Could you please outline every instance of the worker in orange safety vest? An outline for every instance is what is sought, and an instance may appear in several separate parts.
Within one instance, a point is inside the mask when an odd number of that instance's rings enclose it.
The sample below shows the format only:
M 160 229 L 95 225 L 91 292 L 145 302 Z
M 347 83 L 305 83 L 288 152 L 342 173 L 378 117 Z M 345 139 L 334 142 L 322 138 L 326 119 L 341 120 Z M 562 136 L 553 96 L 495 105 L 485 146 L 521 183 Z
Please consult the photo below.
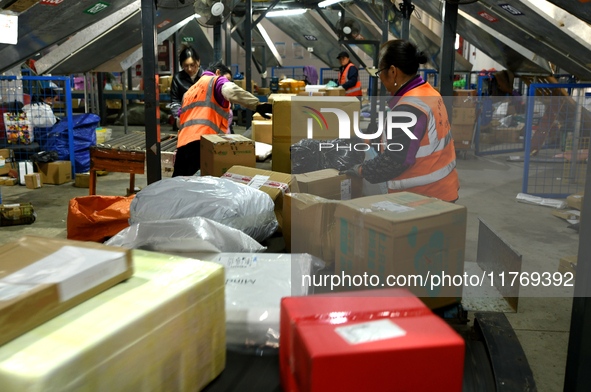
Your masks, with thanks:
M 404 131 L 395 128 L 388 139 L 386 131 L 382 135 L 381 153 L 376 157 L 343 172 L 348 175 L 362 177 L 371 183 L 387 182 L 388 193 L 408 191 L 440 199 L 445 201 L 454 202 L 458 199 L 459 181 L 456 169 L 456 157 L 450 124 L 444 102 L 440 94 L 417 74 L 419 65 L 427 62 L 428 58 L 424 52 L 419 52 L 415 45 L 406 40 L 391 40 L 382 46 L 378 72 L 376 73 L 386 88 L 394 97 L 389 104 L 397 122 L 408 123 Z M 413 133 L 414 139 L 405 132 Z
M 341 65 L 339 75 L 339 79 L 338 84 L 346 90 L 345 96 L 362 96 L 361 82 L 360 82 L 358 69 L 350 60 L 348 53 L 343 51 L 339 54 L 337 58 L 340 62 Z
M 269 118 L 266 113 L 272 113 L 272 106 L 267 103 L 260 103 L 256 97 L 231 81 L 231 72 L 228 67 L 218 62 L 211 65 L 202 75 L 198 82 L 191 87 L 184 95 L 180 118 L 180 127 L 177 143 L 177 150 L 175 158 L 173 177 L 180 176 L 193 176 L 200 168 L 200 140 L 203 135 L 220 134 L 227 134 L 231 102 L 261 114 L 265 118 Z

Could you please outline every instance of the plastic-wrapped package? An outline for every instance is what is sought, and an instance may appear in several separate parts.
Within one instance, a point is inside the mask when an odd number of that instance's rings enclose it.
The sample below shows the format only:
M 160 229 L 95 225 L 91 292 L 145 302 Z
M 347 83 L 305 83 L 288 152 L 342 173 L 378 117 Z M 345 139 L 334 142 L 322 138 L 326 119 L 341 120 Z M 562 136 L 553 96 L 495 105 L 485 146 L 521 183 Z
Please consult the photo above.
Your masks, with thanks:
M 279 228 L 274 211 L 274 203 L 268 194 L 256 189 L 230 180 L 206 176 L 207 177 L 182 177 L 168 178 L 149 185 L 137 194 L 130 207 L 130 225 L 143 222 L 188 218 L 198 216 L 210 219 L 241 231 L 260 242 L 272 235 Z
M 198 217 L 161 221 L 139 222 L 123 230 L 109 240 L 106 244 L 125 248 L 149 250 L 186 257 L 196 257 L 195 254 L 201 252 L 263 252 L 266 248 L 244 233 L 236 229 L 224 225 L 206 218 Z
M 228 345 L 256 347 L 278 347 L 279 339 L 280 306 L 281 298 L 291 296 L 303 296 L 313 294 L 313 288 L 303 276 L 312 276 L 325 266 L 323 261 L 308 254 L 236 253 L 223 253 L 199 258 L 224 265 L 226 284 L 225 294 L 226 302 L 226 341 Z
M 309 139 L 304 139 L 291 146 L 292 174 L 298 174 L 325 169 L 346 170 L 358 164 L 362 163 L 365 159 L 365 152 L 352 149 L 350 145 L 355 144 L 355 140 L 349 139 L 319 140 Z M 320 148 L 320 143 L 324 143 L 322 150 Z M 328 147 L 329 143 L 333 147 Z

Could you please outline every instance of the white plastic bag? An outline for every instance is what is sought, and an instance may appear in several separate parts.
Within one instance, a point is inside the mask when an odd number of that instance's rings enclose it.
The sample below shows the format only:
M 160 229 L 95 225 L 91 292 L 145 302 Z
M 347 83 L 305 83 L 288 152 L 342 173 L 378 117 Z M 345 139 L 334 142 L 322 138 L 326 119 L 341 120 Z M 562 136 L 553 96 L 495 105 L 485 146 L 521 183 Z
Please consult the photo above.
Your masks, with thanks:
M 246 233 L 259 242 L 264 240 L 270 236 L 277 230 L 278 226 L 274 211 L 274 202 L 267 193 L 230 180 L 206 176 L 207 177 L 178 177 L 164 179 L 148 186 L 139 192 L 130 205 L 130 225 L 142 222 L 188 218 L 198 216 L 210 219 Z
M 56 118 L 52 109 L 50 106 L 44 103 L 31 103 L 33 104 L 24 105 L 22 110 L 24 111 L 28 120 L 32 123 L 33 127 L 41 127 L 39 128 L 52 127 L 56 122 Z
M 261 252 L 266 249 L 253 239 L 242 232 L 206 218 L 196 217 L 190 218 L 162 221 L 143 222 L 135 224 L 123 230 L 106 242 L 106 245 L 117 246 L 132 249 L 141 249 L 176 255 L 191 258 L 198 258 L 197 255 L 201 252 Z
M 303 296 L 313 294 L 313 286 L 309 286 L 306 278 L 306 285 L 302 285 L 303 278 L 306 274 L 311 277 L 325 266 L 324 262 L 317 258 L 308 254 L 236 253 L 222 253 L 206 258 L 210 261 L 224 265 L 226 281 L 226 343 L 232 345 L 262 347 L 278 347 L 279 338 L 280 305 L 282 297 L 295 296 Z M 201 261 L 206 259 L 200 256 Z

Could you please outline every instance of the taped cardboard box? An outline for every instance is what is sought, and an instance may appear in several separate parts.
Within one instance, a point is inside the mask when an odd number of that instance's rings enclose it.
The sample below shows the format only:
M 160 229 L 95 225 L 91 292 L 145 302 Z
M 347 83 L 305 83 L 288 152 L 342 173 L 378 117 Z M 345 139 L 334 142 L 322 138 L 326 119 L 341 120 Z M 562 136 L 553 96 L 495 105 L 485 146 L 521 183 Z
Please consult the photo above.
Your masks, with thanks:
M 283 234 L 287 251 L 291 253 L 306 253 L 311 254 L 330 264 L 334 263 L 335 235 L 336 231 L 334 213 L 339 202 L 304 193 L 292 193 L 284 195 L 284 210 L 283 215 L 284 221 Z
M 131 276 L 133 272 L 131 256 L 130 252 L 120 248 L 110 247 L 93 243 L 28 236 L 0 247 L 0 345 L 5 343 L 109 288 Z
M 34 211 L 33 207 L 31 203 L 18 203 L 16 204 L 6 204 L 0 205 L 0 226 L 9 226 L 18 225 L 29 224 L 33 223 L 36 219 L 36 215 Z
M 32 391 L 82 391 L 105 392 L 150 391 L 200 391 L 224 369 L 225 361 L 224 271 L 220 265 L 150 252 L 135 250 L 132 255 L 135 272 L 128 281 L 106 290 L 5 345 L 0 348 L 0 383 L 3 392 Z M 27 364 L 18 371 L 9 370 L 19 366 L 20 361 Z
M 17 168 L 13 150 L 5 149 L 0 149 L 0 175 L 6 175 L 11 170 L 17 170 Z
M 272 144 L 272 121 L 264 120 L 266 121 L 258 121 L 252 120 L 252 137 L 255 142 L 265 143 L 268 144 Z
M 72 169 L 71 162 L 69 161 L 55 161 L 57 162 L 43 163 L 36 163 L 37 168 L 38 172 L 41 176 L 42 184 L 53 184 L 57 185 L 72 181 L 71 173 Z
M 326 121 L 317 122 L 312 119 L 310 108 L 320 113 L 324 109 L 339 109 L 345 112 L 349 118 L 349 135 L 353 135 L 353 127 L 354 113 L 360 111 L 360 101 L 355 97 L 305 97 L 296 96 L 292 97 L 277 97 L 273 103 L 273 151 L 272 170 L 278 172 L 291 173 L 290 146 L 308 137 L 308 125 L 310 120 L 313 138 L 319 140 L 327 140 L 339 138 L 339 122 L 337 114 L 326 112 L 322 115 Z
M 574 208 L 580 210 L 578 211 L 582 210 L 582 207 L 584 199 L 584 191 L 583 191 L 576 193 L 567 197 L 566 201 L 569 208 Z
M 18 184 L 18 180 L 15 178 L 9 178 L 5 180 L 0 184 L 2 185 L 9 186 L 13 186 Z
M 473 125 L 476 120 L 476 108 L 469 108 L 459 107 L 457 108 L 453 108 L 452 119 L 451 123 L 454 125 Z
M 43 183 L 41 179 L 41 177 L 39 173 L 35 173 L 33 174 L 29 174 L 25 175 L 25 184 L 27 188 L 32 189 L 37 189 L 43 187 Z
M 576 275 L 577 263 L 578 256 L 576 255 L 574 256 L 570 256 L 561 258 L 559 266 L 558 271 L 559 272 L 563 274 L 568 273 L 572 273 L 573 275 L 573 279 Z
M 271 94 L 268 98 L 268 103 L 272 103 L 271 104 L 277 99 L 289 99 L 292 97 L 296 96 L 296 94 L 274 93 L 276 94 Z
M 283 208 L 284 194 L 292 192 L 298 192 L 297 183 L 292 175 L 248 167 L 238 166 L 233 166 L 221 177 L 250 186 L 260 190 L 266 193 L 271 197 L 275 204 L 275 213 L 280 229 L 283 227 Z
M 343 175 L 339 175 L 339 171 L 334 169 L 326 169 L 318 171 L 295 175 L 298 185 L 299 192 L 314 195 L 333 200 L 349 200 L 355 198 L 361 197 L 363 192 L 363 179 L 350 177 Z
M 335 272 L 339 275 L 377 275 L 383 284 L 389 275 L 421 276 L 425 280 L 427 276 L 444 274 L 453 276 L 463 274 L 466 233 L 466 207 L 407 192 L 366 197 L 340 202 L 335 212 L 337 227 L 335 254 Z M 429 285 L 423 286 L 411 284 L 407 289 L 422 299 L 431 309 L 459 302 L 462 296 L 462 287 Z
M 270 94 L 271 92 L 270 88 L 259 88 L 258 91 L 258 95 L 263 95 L 265 96 Z
M 254 168 L 256 164 L 255 147 L 254 141 L 241 135 L 202 135 L 200 146 L 201 150 L 200 158 L 201 160 L 201 176 L 209 176 L 220 177 L 232 167 L 236 165 L 246 166 Z
M 89 188 L 90 180 L 90 174 L 88 173 L 76 173 L 75 182 L 74 186 L 76 187 L 83 188 Z

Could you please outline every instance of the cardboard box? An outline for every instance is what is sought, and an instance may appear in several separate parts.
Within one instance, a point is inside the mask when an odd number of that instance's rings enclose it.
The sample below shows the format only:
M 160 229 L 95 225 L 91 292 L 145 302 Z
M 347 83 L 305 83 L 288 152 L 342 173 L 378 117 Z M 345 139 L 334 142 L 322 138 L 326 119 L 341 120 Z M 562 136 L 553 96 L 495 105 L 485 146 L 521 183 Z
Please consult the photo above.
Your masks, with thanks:
M 272 122 L 272 118 L 272 114 L 269 114 L 269 118 L 270 116 L 271 118 L 267 119 L 263 117 L 263 116 L 258 113 L 253 113 L 252 121 L 267 121 Z
M 464 124 L 469 125 L 473 125 L 476 120 L 476 108 L 453 108 L 452 121 L 450 122 L 454 125 L 462 125 Z
M 340 202 L 335 212 L 335 219 L 339 222 L 335 252 L 335 274 L 358 275 L 378 275 L 382 284 L 389 275 L 421 276 L 425 280 L 429 274 L 441 276 L 442 272 L 452 276 L 463 274 L 466 233 L 466 207 L 407 192 L 390 194 L 366 197 Z M 429 307 L 434 308 L 461 301 L 462 288 L 448 285 L 431 287 L 411 284 L 408 288 L 412 293 L 422 298 Z
M 496 143 L 518 143 L 524 141 L 523 134 L 524 124 L 517 127 L 501 128 L 496 128 Z
M 111 109 L 118 110 L 122 108 L 122 104 L 121 100 L 120 100 L 114 99 L 116 100 L 106 100 L 106 104 L 108 109 Z
M 274 99 L 288 99 L 292 97 L 296 96 L 296 94 L 291 94 L 277 93 L 275 94 L 271 94 L 268 98 L 268 103 L 272 103 L 271 104 L 276 100 Z
M 279 93 L 288 94 L 286 93 L 296 94 L 305 91 L 305 82 L 292 79 L 288 79 L 280 80 L 278 89 Z
M 303 193 L 291 193 L 284 195 L 283 224 L 283 235 L 287 251 L 291 253 L 307 253 L 315 256 L 323 260 L 329 265 L 334 262 L 335 236 L 336 230 L 334 214 L 338 201 L 325 199 L 321 197 Z
M 578 256 L 576 255 L 574 256 L 570 256 L 561 258 L 559 266 L 558 271 L 559 272 L 563 274 L 569 272 L 573 274 L 573 279 L 576 275 L 577 263 Z
M 201 152 L 200 156 L 201 164 L 201 176 L 209 176 L 220 177 L 232 167 L 236 165 L 246 166 L 254 168 L 256 164 L 255 147 L 254 141 L 239 135 L 204 135 L 201 139 Z
M 172 76 L 161 76 L 159 79 L 159 89 L 160 93 L 166 93 L 171 86 L 172 80 Z
M 43 185 L 40 174 L 39 173 L 35 173 L 33 174 L 29 174 L 25 175 L 25 181 L 26 187 L 30 189 L 34 189 L 41 188 Z
M 57 185 L 72 181 L 71 174 L 72 169 L 70 161 L 57 161 L 55 162 L 36 164 L 38 172 L 41 176 L 42 184 L 53 184 Z
M 443 319 L 434 314 L 406 290 L 391 289 L 359 292 L 351 296 L 318 295 L 303 297 L 288 297 L 281 300 L 279 364 L 282 390 L 286 392 L 331 391 L 426 391 L 455 392 L 462 391 L 465 342 Z M 385 363 L 393 372 L 384 371 Z M 394 381 L 393 375 L 398 375 Z
M 576 220 L 576 221 L 580 220 L 580 211 L 576 210 L 556 209 L 557 210 L 552 210 L 552 215 L 553 215 L 562 219 L 567 220 Z
M 340 87 L 329 87 L 327 88 L 326 89 L 326 95 L 329 96 L 344 96 L 346 95 L 346 91 L 344 88 Z
M 17 0 L 14 2 L 10 3 L 10 5 L 4 9 L 8 11 L 14 11 L 12 12 L 22 13 L 24 12 L 39 2 L 39 0 Z
M 235 85 L 236 84 L 243 89 L 246 90 L 246 80 L 244 79 L 240 80 L 234 80 Z M 249 92 L 253 93 L 255 92 L 255 88 L 256 84 L 251 79 L 251 91 Z
M 0 226 L 10 226 L 17 225 L 30 224 L 34 222 L 36 218 L 32 204 L 28 203 L 18 203 L 16 204 L 6 204 L 0 205 Z
M 75 187 L 84 188 L 89 188 L 90 178 L 90 174 L 88 173 L 76 173 L 75 182 Z
M 258 95 L 269 95 L 271 92 L 270 88 L 259 88 L 258 91 Z
M 477 90 L 454 90 L 453 106 L 455 107 L 472 108 L 476 105 L 478 101 Z
M 337 200 L 348 200 L 360 197 L 362 196 L 363 179 L 349 177 L 345 175 L 339 175 L 339 171 L 334 169 L 326 169 L 313 172 L 295 175 L 298 185 L 299 192 L 322 197 L 326 199 Z
M 566 201 L 569 208 L 574 208 L 579 210 L 580 212 L 582 209 L 582 207 L 584 199 L 584 191 L 583 191 L 576 193 L 567 197 Z
M 18 170 L 15 162 L 14 154 L 13 150 L 5 149 L 0 149 L 0 175 L 6 175 L 11 170 Z
M 291 173 L 290 146 L 303 139 L 308 137 L 307 127 L 310 116 L 308 107 L 320 112 L 324 108 L 334 108 L 342 110 L 349 116 L 350 122 L 349 135 L 353 135 L 353 126 L 354 112 L 360 110 L 360 101 L 355 97 L 296 97 L 276 97 L 273 103 L 273 154 L 272 165 L 273 171 Z M 335 139 L 339 137 L 339 123 L 337 115 L 333 113 L 323 113 L 326 124 L 321 121 L 322 127 L 317 121 L 312 121 L 312 131 L 314 139 L 323 140 Z
M 477 91 L 476 89 L 458 89 L 453 91 L 453 96 L 458 97 L 476 97 L 478 96 Z
M 130 277 L 133 273 L 131 251 L 88 242 L 81 242 L 50 238 L 27 236 L 0 247 L 0 278 L 2 294 L 0 305 L 0 344 L 1 345 L 83 302 L 101 292 Z
M 133 250 L 134 275 L 126 282 L 115 286 L 95 296 L 6 345 L 0 347 L 0 382 L 2 392 L 22 392 L 24 387 L 34 391 L 80 391 L 91 390 L 95 392 L 168 391 L 200 391 L 224 369 L 226 354 L 224 299 L 224 270 L 221 265 L 151 252 Z M 28 364 L 19 371 L 8 370 L 19 366 L 19 361 Z M 276 305 L 279 312 L 279 300 Z
M 472 135 L 474 131 L 474 124 L 459 125 L 455 124 L 451 126 L 451 135 L 454 140 L 454 145 L 462 144 L 462 142 L 467 141 L 469 145 L 472 140 Z
M 3 181 L 1 185 L 9 186 L 13 186 L 18 184 L 18 180 L 15 178 L 10 178 L 8 179 Z
M 268 194 L 273 200 L 275 204 L 275 212 L 280 228 L 283 228 L 283 202 L 285 194 L 291 192 L 298 192 L 297 183 L 292 175 L 288 174 L 241 166 L 233 166 L 221 177 L 252 186 Z
M 496 142 L 496 134 L 494 133 L 482 133 L 482 131 L 479 135 L 479 144 L 495 144 Z
M 272 121 L 258 121 L 252 120 L 252 138 L 255 142 L 259 142 L 268 144 L 272 144 Z

